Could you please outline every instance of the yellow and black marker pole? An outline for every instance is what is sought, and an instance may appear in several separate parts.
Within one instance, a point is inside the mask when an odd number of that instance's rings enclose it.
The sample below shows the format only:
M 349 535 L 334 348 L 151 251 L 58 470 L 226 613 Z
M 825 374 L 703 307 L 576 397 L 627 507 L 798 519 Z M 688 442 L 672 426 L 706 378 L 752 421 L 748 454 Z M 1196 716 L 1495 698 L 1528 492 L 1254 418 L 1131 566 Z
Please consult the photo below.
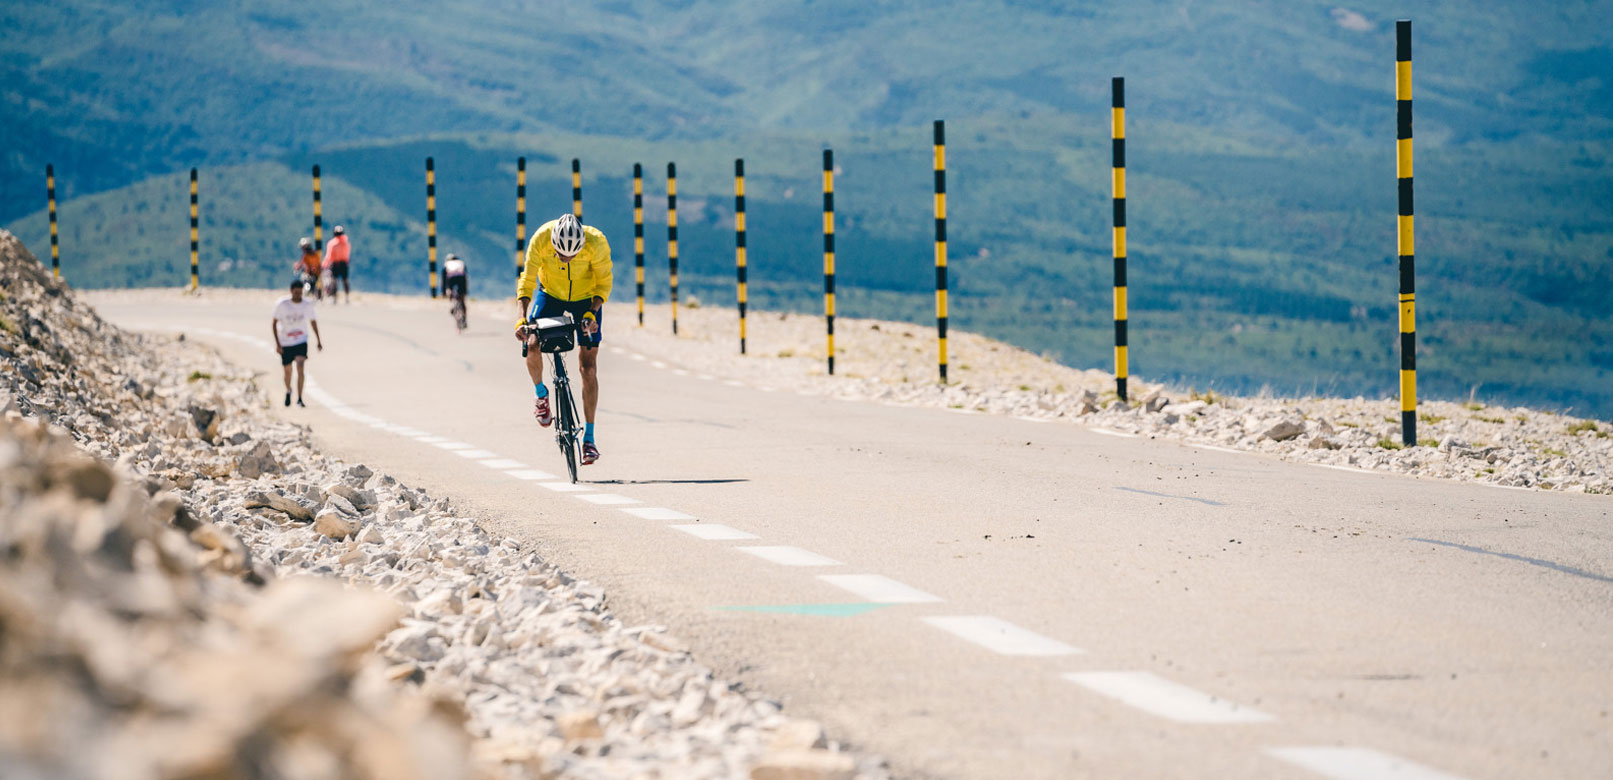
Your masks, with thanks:
M 833 154 L 831 149 L 824 149 L 823 154 L 823 206 L 824 266 L 827 362 L 827 373 L 832 376 L 834 372 L 834 333 L 835 299 L 834 282 L 835 266 L 834 231 L 833 168 Z
M 676 198 L 676 173 L 675 164 L 669 162 L 667 166 L 668 220 L 668 250 L 672 331 L 675 336 L 678 332 L 678 252 Z
M 198 240 L 199 236 L 198 182 L 198 172 L 196 168 L 191 168 L 189 178 L 189 213 L 190 235 L 190 289 L 195 290 L 199 288 L 199 251 Z
M 937 119 L 934 123 L 934 197 L 936 293 L 939 380 L 944 385 L 947 381 L 948 354 L 947 345 L 948 305 L 946 198 L 944 121 Z
M 438 294 L 437 281 L 437 259 L 435 205 L 435 188 L 434 161 L 432 157 L 426 157 L 426 186 L 427 202 L 429 289 L 432 298 L 436 298 Z
M 643 217 L 643 189 L 642 166 L 639 162 L 633 165 L 633 189 L 634 249 L 638 323 L 641 328 L 644 320 L 644 240 Z
M 580 164 L 579 158 L 573 158 L 571 162 L 572 174 L 572 185 L 573 215 L 581 222 L 583 215 Z
M 52 271 L 55 278 L 60 278 L 60 269 L 57 214 L 53 165 L 47 164 L 47 191 L 51 249 Z
M 1397 56 L 1396 69 L 1398 213 L 1399 297 L 1399 318 L 1401 346 L 1400 394 L 1403 445 L 1416 446 L 1416 368 L 1414 270 L 1413 143 L 1411 39 L 1411 20 L 1397 20 L 1396 25 Z
M 735 211 L 737 298 L 739 321 L 739 345 L 741 354 L 746 354 L 747 308 L 747 258 L 746 235 L 746 207 L 743 159 L 735 159 Z
M 1114 305 L 1114 358 L 1117 395 L 1122 402 L 1127 400 L 1128 354 L 1128 315 L 1126 265 L 1127 251 L 1126 226 L 1126 195 L 1124 97 L 1124 78 L 1115 76 L 1112 80 L 1112 157 L 1113 225 Z
M 516 224 L 517 230 L 515 260 L 515 273 L 517 280 L 524 271 L 525 262 L 526 236 L 526 161 L 524 156 L 519 156 L 517 170 L 517 211 Z
M 323 250 L 322 237 L 322 195 L 320 165 L 312 165 L 313 199 L 313 222 L 314 228 L 313 233 L 314 247 L 317 253 Z

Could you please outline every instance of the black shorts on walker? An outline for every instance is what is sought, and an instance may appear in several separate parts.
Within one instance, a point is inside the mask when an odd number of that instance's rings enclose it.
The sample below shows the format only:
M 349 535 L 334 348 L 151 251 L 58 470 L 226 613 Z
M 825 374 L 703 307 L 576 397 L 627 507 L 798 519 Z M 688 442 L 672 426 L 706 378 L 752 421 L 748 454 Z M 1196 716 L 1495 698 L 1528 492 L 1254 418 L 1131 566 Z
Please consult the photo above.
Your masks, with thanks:
M 292 364 L 297 357 L 301 357 L 306 358 L 308 353 L 308 346 L 307 341 L 299 344 L 288 346 L 282 346 L 280 355 L 282 364 L 284 366 Z

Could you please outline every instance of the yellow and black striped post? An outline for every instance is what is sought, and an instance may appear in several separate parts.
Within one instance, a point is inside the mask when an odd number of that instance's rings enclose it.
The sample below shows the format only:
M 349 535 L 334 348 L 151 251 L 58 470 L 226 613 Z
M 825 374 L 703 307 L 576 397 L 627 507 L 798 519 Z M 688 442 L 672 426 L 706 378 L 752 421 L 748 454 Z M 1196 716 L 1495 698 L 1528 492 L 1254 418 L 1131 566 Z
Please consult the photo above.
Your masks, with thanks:
M 834 328 L 835 306 L 834 276 L 835 272 L 833 178 L 833 154 L 831 149 L 824 149 L 823 154 L 823 216 L 825 300 L 827 355 L 827 374 L 834 375 Z
M 1112 167 L 1113 213 L 1114 317 L 1114 358 L 1117 395 L 1122 402 L 1127 400 L 1128 354 L 1128 341 L 1127 337 L 1128 319 L 1126 261 L 1127 256 L 1126 213 L 1125 133 L 1124 116 L 1124 78 L 1115 76 L 1112 80 Z
M 746 353 L 747 283 L 746 212 L 743 158 L 735 160 L 735 220 L 736 242 L 737 299 L 739 319 L 739 342 L 741 355 Z
M 60 278 L 60 270 L 57 214 L 53 165 L 47 164 L 47 191 L 51 248 L 52 270 L 55 278 Z
M 580 162 L 579 158 L 573 158 L 571 162 L 572 174 L 572 186 L 573 214 L 580 222 L 583 216 L 581 183 Z
M 189 178 L 189 213 L 190 235 L 190 289 L 195 290 L 199 288 L 199 253 L 198 240 L 199 236 L 198 223 L 199 212 L 198 207 L 198 173 L 196 168 L 191 168 Z
M 633 167 L 634 182 L 633 187 L 634 249 L 638 323 L 641 328 L 644 320 L 644 240 L 643 217 L 643 190 L 642 167 L 641 163 L 635 163 Z
M 320 166 L 316 164 L 312 166 L 313 198 L 313 228 L 314 247 L 317 252 L 323 250 L 322 233 L 322 202 Z
M 667 166 L 668 220 L 668 249 L 672 330 L 675 336 L 678 332 L 678 252 L 676 198 L 676 171 L 674 163 L 669 162 Z
M 1397 20 L 1396 25 L 1397 56 L 1396 69 L 1398 213 L 1399 295 L 1399 318 L 1401 346 L 1400 394 L 1403 445 L 1416 446 L 1416 368 L 1414 270 L 1413 145 L 1411 38 L 1411 20 Z
M 427 202 L 429 289 L 432 298 L 436 298 L 438 294 L 436 230 L 435 207 L 435 188 L 434 161 L 432 157 L 426 157 L 426 186 Z
M 937 119 L 934 123 L 934 193 L 936 298 L 939 378 L 942 384 L 947 383 L 948 352 L 947 345 L 948 305 L 946 199 L 944 122 Z
M 524 270 L 526 242 L 526 161 L 524 156 L 519 156 L 517 170 L 517 213 L 516 224 L 517 230 L 515 260 L 515 274 L 518 280 Z

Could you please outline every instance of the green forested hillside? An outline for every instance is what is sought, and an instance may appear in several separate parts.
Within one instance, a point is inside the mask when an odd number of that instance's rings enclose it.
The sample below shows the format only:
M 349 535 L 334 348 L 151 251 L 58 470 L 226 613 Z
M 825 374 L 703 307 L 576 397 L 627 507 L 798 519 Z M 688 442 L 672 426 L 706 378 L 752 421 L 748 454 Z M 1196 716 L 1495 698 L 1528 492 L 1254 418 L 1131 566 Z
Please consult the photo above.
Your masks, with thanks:
M 0 8 L 4 114 L 0 222 L 39 249 L 44 241 L 42 166 L 53 161 L 61 178 L 64 269 L 76 285 L 181 283 L 186 260 L 185 169 L 202 167 L 204 281 L 254 285 L 282 281 L 298 236 L 310 232 L 308 166 L 323 166 L 327 224 L 343 221 L 354 235 L 362 283 L 400 291 L 425 289 L 423 158 L 437 159 L 440 246 L 471 258 L 480 295 L 504 294 L 513 270 L 514 158 L 529 157 L 529 226 L 570 207 L 569 158 L 584 160 L 585 217 L 612 236 L 622 293 L 631 293 L 630 166 L 645 164 L 652 296 L 665 297 L 664 163 L 678 161 L 683 282 L 708 300 L 732 301 L 732 158 L 747 158 L 753 299 L 763 305 L 815 310 L 821 282 L 817 166 L 825 144 L 837 150 L 841 307 L 845 315 L 931 318 L 929 119 L 948 118 L 955 322 L 1081 365 L 1109 365 L 1108 76 L 1127 76 L 1133 373 L 1225 388 L 1386 395 L 1396 390 L 1392 19 L 1416 17 L 1420 373 L 1425 394 L 1517 401 L 1613 416 L 1613 82 L 1607 3 L 1398 3 L 1346 8 L 1326 3 L 1149 3 L 1089 7 L 1034 3 L 614 2 L 565 13 L 542 3 L 158 3 L 134 7 L 73 1 Z

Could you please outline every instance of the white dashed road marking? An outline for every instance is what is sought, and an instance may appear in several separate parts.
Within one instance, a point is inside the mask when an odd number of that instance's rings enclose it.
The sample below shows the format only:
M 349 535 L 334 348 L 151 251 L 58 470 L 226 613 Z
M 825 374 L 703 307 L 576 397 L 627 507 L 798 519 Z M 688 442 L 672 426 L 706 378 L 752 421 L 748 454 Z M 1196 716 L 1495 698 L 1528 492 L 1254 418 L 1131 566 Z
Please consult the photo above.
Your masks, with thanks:
M 433 445 L 446 450 L 463 450 L 474 449 L 474 445 L 464 442 L 449 441 L 436 443 Z
M 540 486 L 555 492 L 560 492 L 564 493 L 573 492 L 582 492 L 591 491 L 595 488 L 584 484 L 558 481 L 556 482 L 539 482 Z
M 715 541 L 757 539 L 757 536 L 725 525 L 717 524 L 696 523 L 690 524 L 671 525 L 669 527 L 689 534 L 701 539 Z
M 855 594 L 870 602 L 890 604 L 903 603 L 931 603 L 942 602 L 941 598 L 886 577 L 869 574 L 854 574 L 850 575 L 818 575 L 819 579 Z
M 554 475 L 539 470 L 531 469 L 515 469 L 502 472 L 518 479 L 527 480 L 542 480 L 553 479 Z
M 622 505 L 640 503 L 638 500 L 622 495 L 610 493 L 591 493 L 587 494 L 578 495 L 577 498 L 597 505 Z
M 1144 671 L 1101 671 L 1063 674 L 1063 678 L 1108 697 L 1158 716 L 1184 723 L 1251 723 L 1272 721 L 1272 715 L 1217 698 Z
M 998 653 L 1006 655 L 1049 656 L 1066 655 L 1080 653 L 1079 649 L 1019 627 L 997 618 L 988 616 L 945 616 L 921 618 L 925 623 Z
M 838 561 L 798 547 L 788 546 L 756 546 L 735 548 L 770 562 L 786 566 L 806 567 L 813 566 L 833 566 L 842 565 Z
M 1316 773 L 1337 780 L 1462 780 L 1458 777 L 1368 748 L 1340 747 L 1288 747 L 1266 749 L 1268 754 Z
M 640 518 L 650 520 L 674 521 L 685 520 L 695 520 L 696 517 L 663 507 L 643 507 L 641 508 L 627 508 L 622 511 Z
M 510 459 L 499 458 L 495 459 L 480 460 L 480 464 L 497 470 L 520 469 L 527 468 L 527 464 Z
M 474 449 L 469 450 L 456 450 L 455 454 L 468 459 L 478 460 L 498 457 L 496 453 L 486 450 Z

